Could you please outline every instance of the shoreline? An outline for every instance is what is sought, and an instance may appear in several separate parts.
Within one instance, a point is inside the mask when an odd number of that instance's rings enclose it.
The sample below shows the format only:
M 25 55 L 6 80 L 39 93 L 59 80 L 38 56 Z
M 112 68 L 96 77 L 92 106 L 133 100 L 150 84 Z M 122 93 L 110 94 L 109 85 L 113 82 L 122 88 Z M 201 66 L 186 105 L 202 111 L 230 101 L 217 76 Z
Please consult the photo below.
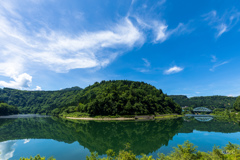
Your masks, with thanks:
M 152 116 L 151 115 L 143 116 L 127 117 L 129 118 L 125 117 L 112 118 L 108 117 L 97 117 L 99 118 L 91 117 L 63 117 L 67 119 L 78 120 L 106 120 L 104 121 L 113 120 L 121 121 L 130 120 L 154 120 L 169 119 L 183 117 L 183 115 L 169 114 L 168 115 L 164 115 Z
M 107 117 L 102 118 L 98 118 L 84 117 L 65 117 L 66 119 L 81 120 L 121 120 L 119 121 L 126 120 L 135 120 L 135 118 L 126 118 L 122 117 L 116 118 L 105 118 Z

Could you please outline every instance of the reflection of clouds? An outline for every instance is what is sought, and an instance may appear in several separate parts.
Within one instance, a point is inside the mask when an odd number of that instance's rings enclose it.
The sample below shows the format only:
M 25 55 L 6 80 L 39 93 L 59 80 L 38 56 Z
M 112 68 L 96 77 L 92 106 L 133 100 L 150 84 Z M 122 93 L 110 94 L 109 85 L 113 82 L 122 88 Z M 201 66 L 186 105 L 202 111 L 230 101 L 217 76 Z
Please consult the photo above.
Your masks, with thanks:
M 29 141 L 30 143 L 30 139 L 24 139 L 24 144 L 28 143 Z
M 12 156 L 13 158 L 13 154 L 15 150 L 13 147 L 16 143 L 16 141 L 7 141 L 5 142 L 1 142 L 0 145 L 0 160 L 6 160 L 11 158 Z

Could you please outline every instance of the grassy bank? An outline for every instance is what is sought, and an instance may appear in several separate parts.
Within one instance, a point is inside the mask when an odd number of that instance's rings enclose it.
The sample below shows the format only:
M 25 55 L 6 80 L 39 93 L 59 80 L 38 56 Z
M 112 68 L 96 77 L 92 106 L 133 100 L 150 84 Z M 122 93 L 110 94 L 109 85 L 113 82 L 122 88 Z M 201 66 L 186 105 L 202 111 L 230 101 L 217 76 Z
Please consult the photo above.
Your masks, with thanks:
M 154 119 L 169 119 L 174 118 L 183 117 L 183 115 L 174 114 L 152 115 L 141 115 L 143 116 L 135 115 L 119 115 L 111 116 L 113 115 L 105 116 L 90 116 L 90 115 L 86 113 L 74 112 L 75 113 L 61 114 L 60 117 L 69 119 L 82 120 L 132 120 L 139 119 L 137 120 Z

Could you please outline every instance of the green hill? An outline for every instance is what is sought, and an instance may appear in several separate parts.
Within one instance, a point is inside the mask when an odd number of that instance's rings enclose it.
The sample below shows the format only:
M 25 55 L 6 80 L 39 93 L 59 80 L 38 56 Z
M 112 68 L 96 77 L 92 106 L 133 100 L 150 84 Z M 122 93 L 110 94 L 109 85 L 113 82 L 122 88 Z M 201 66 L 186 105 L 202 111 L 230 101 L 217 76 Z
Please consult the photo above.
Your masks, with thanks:
M 21 113 L 39 113 L 39 114 L 43 113 L 50 114 L 53 109 L 65 107 L 71 105 L 77 105 L 76 98 L 75 100 L 76 95 L 80 93 L 82 89 L 80 90 L 72 90 L 66 89 L 68 90 L 52 91 L 25 91 L 7 88 L 3 88 L 5 89 L 0 89 L 0 101 L 2 101 L 9 104 L 10 105 L 17 106 Z
M 188 98 L 187 96 L 181 95 L 172 95 L 168 96 L 170 97 L 177 103 L 181 106 L 187 106 L 195 108 L 196 107 L 206 107 L 211 109 L 220 108 L 233 108 L 233 105 L 236 100 L 236 97 L 218 96 L 208 96 L 194 97 Z
M 156 89 L 155 87 L 143 82 L 138 82 L 123 80 L 119 80 L 115 81 L 103 81 L 100 83 L 97 82 L 90 86 L 83 89 L 76 87 L 65 89 L 58 91 L 24 91 L 6 88 L 0 90 L 0 101 L 4 101 L 10 105 L 18 106 L 19 110 L 23 113 L 30 113 L 53 114 L 57 115 L 64 112 L 68 113 L 77 112 L 83 112 L 92 115 L 137 115 L 173 113 L 181 113 L 181 109 L 179 105 L 174 102 L 173 100 L 163 93 L 161 89 Z

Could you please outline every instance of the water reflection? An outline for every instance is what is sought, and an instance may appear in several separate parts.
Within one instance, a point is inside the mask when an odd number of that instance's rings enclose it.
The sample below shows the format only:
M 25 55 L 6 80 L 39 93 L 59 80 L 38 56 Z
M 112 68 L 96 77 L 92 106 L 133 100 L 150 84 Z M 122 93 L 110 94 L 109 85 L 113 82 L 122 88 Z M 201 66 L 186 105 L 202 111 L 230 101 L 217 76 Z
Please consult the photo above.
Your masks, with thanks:
M 171 120 L 139 122 L 110 122 L 78 121 L 71 121 L 58 119 L 48 118 L 30 118 L 28 119 L 17 119 L 10 124 L 4 126 L 0 128 L 0 135 L 4 135 L 0 137 L 0 141 L 3 141 L 15 139 L 53 139 L 59 141 L 63 141 L 66 143 L 72 143 L 76 141 L 81 145 L 87 148 L 91 151 L 96 151 L 100 154 L 104 154 L 106 150 L 110 148 L 117 151 L 124 149 L 126 143 L 130 143 L 132 147 L 133 152 L 137 154 L 145 153 L 147 154 L 157 150 L 164 145 L 168 145 L 168 141 L 173 138 L 174 135 L 178 133 L 178 130 L 182 127 L 183 119 Z
M 195 130 L 202 131 L 228 133 L 239 132 L 240 128 L 238 124 L 231 122 L 221 121 L 214 119 L 208 122 L 200 122 L 192 117 L 167 120 L 151 121 L 112 122 L 82 121 L 71 121 L 50 117 L 52 118 L 38 118 L 4 119 L 0 119 L 0 139 L 2 159 L 6 159 L 6 156 L 10 157 L 14 150 L 12 146 L 14 145 L 14 141 L 9 141 L 22 139 L 24 144 L 28 143 L 32 139 L 50 139 L 71 144 L 76 141 L 83 147 L 88 149 L 92 152 L 97 151 L 100 155 L 104 154 L 107 149 L 112 149 L 117 152 L 125 148 L 126 143 L 131 143 L 131 150 L 138 155 L 142 153 L 147 154 L 154 152 L 163 146 L 168 146 L 169 141 L 173 139 L 173 137 L 179 133 L 191 133 Z
M 14 147 L 14 146 L 16 143 L 16 141 L 6 141 L 1 143 L 0 144 L 0 159 L 2 160 L 6 160 L 12 158 L 15 150 Z

